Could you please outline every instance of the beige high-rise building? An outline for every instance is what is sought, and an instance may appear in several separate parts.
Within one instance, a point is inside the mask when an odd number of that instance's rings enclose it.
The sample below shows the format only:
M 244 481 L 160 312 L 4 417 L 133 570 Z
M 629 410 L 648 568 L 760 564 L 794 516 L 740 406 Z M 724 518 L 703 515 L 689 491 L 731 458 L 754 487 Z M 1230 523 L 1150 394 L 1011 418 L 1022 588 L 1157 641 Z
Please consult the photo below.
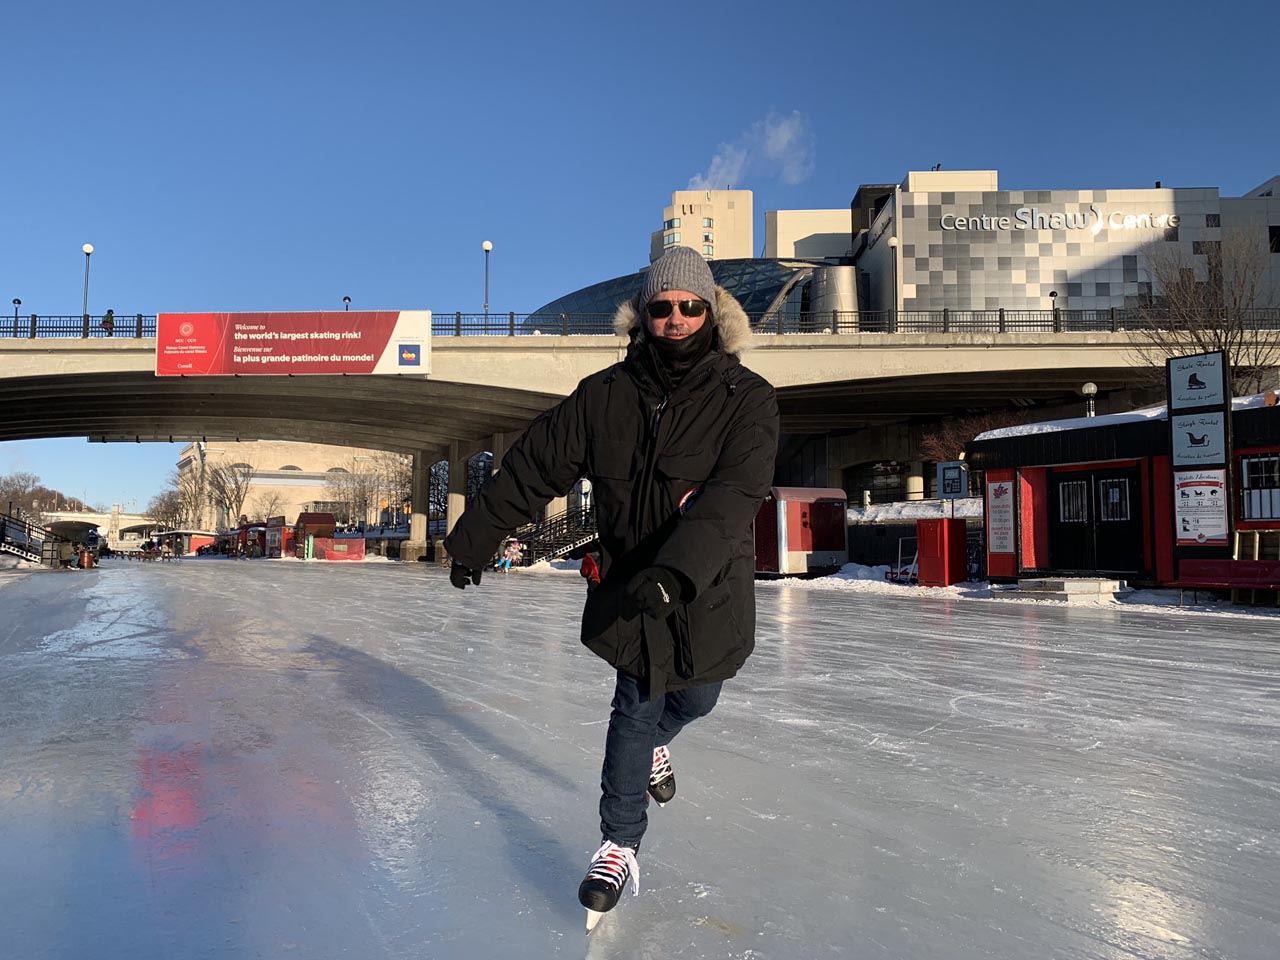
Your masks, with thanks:
M 749 258 L 753 256 L 753 195 L 751 190 L 686 190 L 673 192 L 671 205 L 664 209 L 662 229 L 651 234 L 650 262 L 655 261 L 673 246 L 685 246 L 696 250 L 709 260 L 722 259 Z
M 765 211 L 766 237 L 763 254 L 764 258 L 808 258 L 813 259 L 851 257 L 853 250 L 853 234 L 850 209 L 844 208 L 829 210 L 789 210 Z

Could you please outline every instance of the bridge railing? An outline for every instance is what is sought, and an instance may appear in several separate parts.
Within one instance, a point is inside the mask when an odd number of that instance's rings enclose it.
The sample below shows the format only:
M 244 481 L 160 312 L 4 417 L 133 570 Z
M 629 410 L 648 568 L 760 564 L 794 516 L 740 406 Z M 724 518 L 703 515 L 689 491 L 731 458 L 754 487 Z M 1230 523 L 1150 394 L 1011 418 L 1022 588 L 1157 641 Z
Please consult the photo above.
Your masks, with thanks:
M 156 317 L 152 315 L 136 314 L 132 315 L 113 315 L 108 324 L 104 315 L 46 315 L 30 314 L 0 319 L 0 339 L 27 338 L 104 338 L 113 337 L 136 338 L 154 338 L 156 334 Z
M 1092 310 L 1027 310 L 996 308 L 985 310 L 885 311 L 840 311 L 772 312 L 748 314 L 756 334 L 955 333 L 1005 333 L 1120 332 L 1153 328 L 1174 329 L 1193 325 L 1149 309 L 1116 308 Z M 611 313 L 466 313 L 456 312 L 432 314 L 432 335 L 437 337 L 498 336 L 608 336 L 614 333 Z M 112 325 L 104 325 L 102 316 L 44 316 L 33 314 L 0 320 L 0 339 L 27 338 L 155 338 L 156 316 L 141 314 L 115 316 Z M 1245 329 L 1280 330 L 1280 307 L 1247 311 L 1242 324 Z M 1195 326 L 1204 326 L 1208 321 L 1196 321 Z

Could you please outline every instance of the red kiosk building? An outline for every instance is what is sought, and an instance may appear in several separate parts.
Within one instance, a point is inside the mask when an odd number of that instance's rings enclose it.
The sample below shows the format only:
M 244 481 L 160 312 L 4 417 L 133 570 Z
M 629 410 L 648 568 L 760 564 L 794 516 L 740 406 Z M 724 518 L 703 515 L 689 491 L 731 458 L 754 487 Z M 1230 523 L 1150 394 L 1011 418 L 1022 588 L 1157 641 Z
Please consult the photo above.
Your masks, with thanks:
M 1198 424 L 1214 417 L 1201 411 L 1168 423 L 1167 407 L 1007 428 L 984 434 L 967 445 L 969 469 L 983 473 L 988 578 L 998 582 L 1045 576 L 1103 576 L 1162 586 L 1277 589 L 1280 579 L 1280 413 L 1274 393 L 1230 400 L 1216 416 L 1225 423 L 1223 450 L 1210 469 L 1198 470 L 1174 463 L 1183 448 L 1207 447 L 1206 433 Z

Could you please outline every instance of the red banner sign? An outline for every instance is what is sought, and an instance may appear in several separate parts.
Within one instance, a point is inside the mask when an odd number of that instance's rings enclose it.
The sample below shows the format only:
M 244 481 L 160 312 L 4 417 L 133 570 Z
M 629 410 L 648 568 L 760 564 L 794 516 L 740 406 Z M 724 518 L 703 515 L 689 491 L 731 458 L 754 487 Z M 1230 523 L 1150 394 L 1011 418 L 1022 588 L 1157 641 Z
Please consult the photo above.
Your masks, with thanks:
M 158 314 L 156 376 L 359 374 L 425 374 L 429 372 L 430 311 L 336 311 L 297 313 L 216 313 Z

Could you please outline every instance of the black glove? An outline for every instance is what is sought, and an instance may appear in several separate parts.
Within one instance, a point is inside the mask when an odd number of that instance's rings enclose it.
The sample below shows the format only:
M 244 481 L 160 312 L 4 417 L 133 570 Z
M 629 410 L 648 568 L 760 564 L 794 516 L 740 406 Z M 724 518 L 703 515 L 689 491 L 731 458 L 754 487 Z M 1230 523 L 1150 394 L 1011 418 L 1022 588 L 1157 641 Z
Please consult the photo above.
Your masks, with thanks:
M 666 567 L 654 566 L 643 570 L 629 581 L 625 589 L 626 595 L 625 614 L 632 616 L 642 613 L 658 619 L 664 618 L 671 613 L 679 599 L 680 593 L 679 581 L 672 570 Z
M 452 584 L 459 589 L 466 589 L 468 581 L 477 586 L 481 583 L 482 570 L 478 568 L 474 569 L 469 567 L 454 559 L 451 566 L 450 579 Z

